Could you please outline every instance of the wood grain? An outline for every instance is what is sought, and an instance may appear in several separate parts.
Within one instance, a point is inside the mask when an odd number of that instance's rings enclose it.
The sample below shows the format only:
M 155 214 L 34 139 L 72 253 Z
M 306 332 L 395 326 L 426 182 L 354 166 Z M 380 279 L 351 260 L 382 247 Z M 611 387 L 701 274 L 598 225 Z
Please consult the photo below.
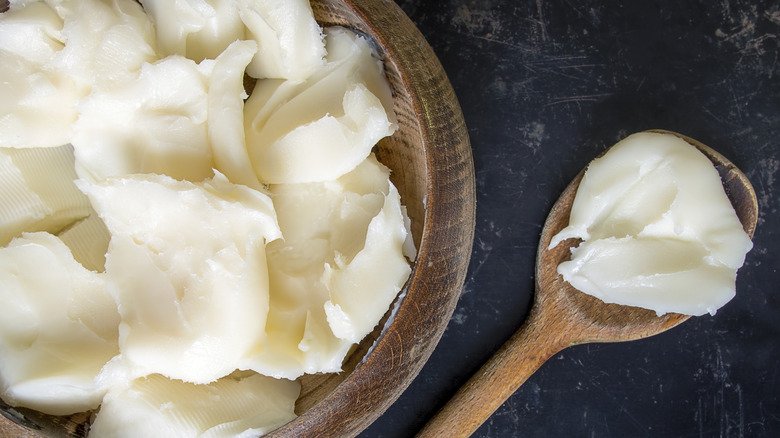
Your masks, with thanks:
M 548 249 L 552 237 L 568 224 L 573 199 L 584 174 L 584 169 L 571 182 L 551 209 L 542 231 L 538 248 L 534 302 L 528 317 L 522 326 L 419 432 L 418 437 L 468 437 L 545 362 L 555 354 L 572 345 L 595 342 L 614 342 L 635 340 L 663 332 L 687 320 L 690 316 L 678 314 L 666 314 L 660 317 L 652 310 L 607 303 L 576 290 L 557 273 L 557 265 L 570 258 L 570 248 L 580 241 L 571 238 L 552 249 Z M 719 173 L 726 192 L 747 234 L 752 238 L 757 223 L 758 207 L 755 191 L 746 176 L 725 157 L 694 139 L 670 131 L 652 130 L 678 136 L 699 149 L 712 161 Z
M 469 139 L 459 104 L 441 65 L 421 33 L 396 4 L 386 0 L 311 0 L 316 19 L 324 26 L 341 25 L 362 33 L 372 40 L 384 61 L 386 72 L 394 92 L 394 103 L 399 129 L 392 137 L 382 140 L 375 151 L 380 161 L 391 169 L 391 178 L 398 189 L 407 208 L 418 253 L 411 276 L 391 318 L 390 311 L 371 335 L 358 345 L 346 360 L 342 373 L 302 377 L 302 394 L 296 406 L 297 419 L 271 435 L 277 437 L 355 436 L 372 422 L 394 402 L 417 375 L 443 333 L 459 298 L 469 262 L 474 232 L 476 208 L 474 170 Z M 0 405 L 4 414 L 15 420 L 0 417 L 0 436 L 46 436 L 85 437 L 87 432 L 89 413 L 58 418 L 20 409 L 20 415 L 10 415 L 8 406 Z M 18 421 L 24 422 L 30 428 L 19 428 Z

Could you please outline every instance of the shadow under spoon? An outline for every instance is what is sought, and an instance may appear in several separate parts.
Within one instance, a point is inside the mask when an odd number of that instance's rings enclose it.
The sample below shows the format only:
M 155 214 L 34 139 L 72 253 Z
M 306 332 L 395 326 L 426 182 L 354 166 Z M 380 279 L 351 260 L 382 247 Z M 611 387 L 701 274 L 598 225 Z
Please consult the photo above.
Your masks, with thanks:
M 672 313 L 659 316 L 653 311 L 635 307 L 607 303 L 574 289 L 557 272 L 557 265 L 570 257 L 570 248 L 580 241 L 568 239 L 552 249 L 548 249 L 552 237 L 567 225 L 574 197 L 585 170 L 576 176 L 553 206 L 544 224 L 537 253 L 534 303 L 524 324 L 419 432 L 418 437 L 468 437 L 499 407 L 548 359 L 565 348 L 582 343 L 627 341 L 644 338 L 663 332 L 687 320 L 690 316 Z M 719 153 L 695 140 L 673 132 L 656 131 L 676 135 L 696 147 L 710 159 L 719 173 L 726 192 L 746 233 L 752 238 L 757 223 L 758 209 L 755 191 L 746 176 L 734 165 Z

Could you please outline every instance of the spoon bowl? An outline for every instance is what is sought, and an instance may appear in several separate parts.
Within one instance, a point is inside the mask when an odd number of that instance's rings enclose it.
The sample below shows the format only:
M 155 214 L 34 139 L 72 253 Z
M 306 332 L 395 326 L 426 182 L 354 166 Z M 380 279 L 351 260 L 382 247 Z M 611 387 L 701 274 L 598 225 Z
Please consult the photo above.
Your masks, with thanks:
M 570 249 L 579 243 L 579 239 L 568 239 L 549 249 L 551 238 L 567 226 L 574 198 L 586 170 L 582 170 L 570 183 L 553 206 L 543 226 L 537 253 L 534 303 L 524 324 L 421 430 L 417 437 L 450 436 L 469 436 L 545 362 L 555 354 L 570 346 L 585 343 L 630 341 L 655 335 L 678 325 L 688 319 L 689 315 L 670 313 L 659 316 L 654 311 L 636 307 L 607 303 L 575 289 L 557 273 L 557 266 L 571 257 Z M 681 138 L 698 149 L 711 160 L 720 176 L 726 193 L 746 233 L 752 238 L 757 224 L 758 206 L 755 191 L 746 176 L 732 163 L 716 151 L 693 139 L 670 131 L 653 130 L 649 132 L 671 134 Z

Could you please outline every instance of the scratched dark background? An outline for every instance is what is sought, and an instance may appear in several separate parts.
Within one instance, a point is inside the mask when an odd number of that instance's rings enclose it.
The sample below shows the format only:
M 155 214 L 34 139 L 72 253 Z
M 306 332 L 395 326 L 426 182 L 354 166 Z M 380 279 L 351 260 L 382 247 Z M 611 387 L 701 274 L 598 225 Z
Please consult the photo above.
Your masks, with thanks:
M 780 277 L 778 197 L 780 188 L 780 7 L 779 1 L 708 0 L 688 1 L 503 0 L 399 0 L 399 4 L 418 26 L 438 55 L 458 95 L 470 133 L 475 163 L 478 206 L 475 244 L 463 295 L 443 338 L 426 367 L 401 398 L 362 437 L 411 437 L 455 391 L 521 324 L 532 300 L 534 259 L 540 229 L 550 207 L 570 179 L 597 154 L 629 133 L 652 128 L 670 129 L 693 137 L 723 153 L 747 174 L 759 195 L 760 215 L 753 248 L 738 276 L 737 297 L 713 316 L 699 317 L 654 338 L 622 344 L 595 344 L 573 347 L 553 357 L 474 435 L 480 437 L 780 437 Z

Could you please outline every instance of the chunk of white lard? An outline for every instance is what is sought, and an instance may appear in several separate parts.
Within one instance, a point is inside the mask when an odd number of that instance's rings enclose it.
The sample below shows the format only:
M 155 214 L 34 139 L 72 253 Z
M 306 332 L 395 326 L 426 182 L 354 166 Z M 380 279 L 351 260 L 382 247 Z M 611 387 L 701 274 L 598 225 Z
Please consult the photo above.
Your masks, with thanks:
M 69 144 L 60 147 L 48 148 L 0 148 L 0 214 L 0 245 L 4 245 L 23 232 L 45 231 L 57 234 L 90 215 L 93 211 L 88 198 L 80 192 L 73 182 L 75 178 L 73 148 Z
M 106 362 L 118 353 L 117 341 L 119 318 L 114 301 L 107 290 L 105 275 L 87 270 L 74 260 L 69 250 L 56 236 L 43 232 L 24 234 L 0 250 L 0 325 L 0 394 L 7 403 L 29 407 L 52 415 L 62 415 L 85 411 L 98 407 L 107 388 L 96 378 Z
M 233 41 L 245 39 L 245 28 L 239 16 L 234 0 L 142 0 L 141 3 L 155 25 L 158 52 L 163 56 L 174 55 L 184 56 L 197 62 L 207 59 L 214 59 L 228 47 Z
M 0 104 L 0 145 L 8 147 L 57 146 L 67 143 L 71 125 L 77 116 L 74 106 L 78 96 L 74 83 L 57 72 L 46 71 L 42 69 L 64 45 L 60 34 L 63 24 L 62 20 L 49 5 L 41 2 L 31 4 L 26 7 L 13 7 L 5 13 L 0 21 Z
M 393 133 L 396 128 L 391 91 L 384 74 L 381 61 L 377 59 L 367 40 L 344 28 L 333 27 L 326 29 L 327 62 L 305 81 L 266 80 L 258 82 L 245 107 L 245 130 L 250 159 L 259 180 L 269 184 L 300 183 L 332 180 L 352 170 L 369 155 L 373 147 L 380 139 Z
M 132 0 L 117 0 L 109 3 L 97 0 L 52 0 L 46 1 L 12 2 L 11 9 L 3 14 L 0 26 L 0 94 L 0 145 L 7 147 L 53 147 L 68 143 L 72 134 L 72 126 L 79 115 L 75 105 L 98 85 L 106 86 L 134 75 L 143 62 L 151 61 L 155 55 L 151 40 L 154 30 L 139 4 Z
M 300 386 L 297 382 L 271 378 L 251 373 L 237 372 L 210 384 L 198 385 L 167 379 L 157 374 L 135 380 L 126 386 L 113 388 L 108 392 L 88 436 L 97 438 L 176 437 L 186 438 L 191 437 L 215 438 L 256 437 L 269 432 L 294 419 L 294 405 L 300 391 Z
M 237 0 L 240 16 L 246 27 L 248 36 L 259 43 L 259 51 L 247 69 L 247 74 L 256 78 L 271 78 L 301 81 L 306 79 L 322 66 L 326 51 L 322 36 L 322 30 L 314 18 L 309 0 Z
M 99 181 L 109 177 L 137 173 L 155 173 L 192 181 L 199 181 L 212 176 L 214 165 L 208 135 L 208 83 L 202 67 L 191 60 L 178 56 L 172 56 L 152 64 L 144 64 L 137 78 L 113 87 L 97 89 L 79 104 L 80 116 L 74 126 L 73 144 L 75 148 L 77 170 L 80 177 L 95 181 Z
M 578 189 L 572 208 L 569 225 L 552 238 L 550 248 L 569 238 L 580 238 L 583 242 L 573 249 L 571 260 L 560 264 L 557 271 L 575 288 L 608 302 L 647 308 L 662 314 L 670 312 L 694 315 L 713 314 L 735 295 L 736 272 L 752 245 L 724 191 L 719 175 L 708 158 L 681 138 L 671 134 L 644 132 L 627 137 L 589 165 Z
M 336 180 L 319 183 L 274 185 L 270 187 L 284 239 L 271 242 L 268 247 L 270 298 L 265 342 L 243 366 L 268 375 L 293 379 L 304 373 L 332 372 L 341 370 L 341 364 L 350 347 L 369 333 L 387 310 L 408 276 L 410 268 L 405 256 L 413 259 L 414 255 L 404 251 L 411 240 L 397 191 L 389 182 L 389 170 L 372 155 L 353 171 Z
M 46 67 L 46 71 L 57 71 L 65 74 L 75 85 L 80 98 L 89 94 L 94 86 L 107 86 L 134 76 L 142 64 L 153 61 L 156 57 L 154 42 L 154 30 L 149 19 L 139 4 L 133 0 L 48 0 L 63 21 L 60 37 L 64 43 L 64 47 L 54 55 Z
M 249 40 L 257 42 L 260 50 L 255 54 L 247 69 L 247 74 L 255 78 L 273 78 L 297 81 L 304 80 L 323 64 L 325 50 L 320 27 L 314 18 L 309 2 L 304 0 L 182 0 L 160 1 L 142 0 L 145 10 L 149 13 L 155 25 L 159 53 L 163 56 L 180 55 L 199 62 L 205 59 L 214 59 L 236 40 Z
M 227 177 L 231 182 L 258 189 L 262 187 L 251 165 L 246 145 L 243 121 L 244 100 L 247 96 L 243 85 L 244 69 L 257 51 L 257 44 L 252 41 L 236 41 L 217 57 L 213 65 L 208 93 L 208 116 L 207 125 L 208 137 L 211 144 L 214 163 L 217 169 Z
M 142 376 L 155 373 L 193 383 L 209 383 L 232 372 L 240 361 L 262 341 L 268 307 L 268 280 L 265 244 L 281 236 L 270 198 L 261 192 L 230 183 L 220 173 L 211 180 L 195 184 L 157 175 L 141 175 L 113 178 L 94 184 L 79 181 L 79 186 L 90 198 L 112 234 L 105 263 L 109 290 L 116 300 L 121 317 L 119 345 L 121 353 L 109 369 L 107 379 Z

